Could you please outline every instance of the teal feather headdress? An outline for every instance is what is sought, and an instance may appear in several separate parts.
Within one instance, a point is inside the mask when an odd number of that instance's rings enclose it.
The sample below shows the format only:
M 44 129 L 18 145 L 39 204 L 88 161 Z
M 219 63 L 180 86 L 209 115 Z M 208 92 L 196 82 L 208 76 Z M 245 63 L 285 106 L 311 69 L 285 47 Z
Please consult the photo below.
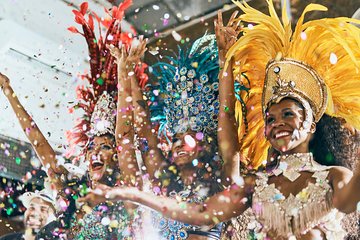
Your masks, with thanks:
M 159 79 L 159 91 L 160 95 L 163 99 L 164 106 L 163 117 L 152 114 L 152 119 L 162 119 L 159 132 L 168 132 L 172 134 L 181 133 L 191 130 L 197 132 L 201 132 L 205 134 L 216 133 L 218 120 L 217 119 L 219 111 L 218 88 L 218 77 L 219 71 L 218 56 L 218 52 L 214 35 L 206 35 L 194 42 L 190 49 L 183 49 L 179 48 L 179 55 L 176 57 L 166 57 L 171 63 L 159 62 L 153 66 L 153 74 Z

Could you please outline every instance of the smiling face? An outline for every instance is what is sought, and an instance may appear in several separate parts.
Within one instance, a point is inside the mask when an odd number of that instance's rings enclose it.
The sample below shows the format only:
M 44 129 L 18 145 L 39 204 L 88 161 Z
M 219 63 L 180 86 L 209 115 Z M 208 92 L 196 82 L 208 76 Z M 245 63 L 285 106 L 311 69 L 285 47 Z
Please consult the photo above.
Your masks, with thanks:
M 38 197 L 36 197 L 31 200 L 29 208 L 26 209 L 24 216 L 24 221 L 26 228 L 30 228 L 35 230 L 35 232 L 39 231 L 41 227 L 45 226 L 47 224 L 49 216 L 54 214 L 54 211 L 50 203 Z
M 89 169 L 89 173 L 92 180 L 99 182 L 103 180 L 113 172 L 117 167 L 117 161 L 112 158 L 116 152 L 114 140 L 110 136 L 104 135 L 102 136 L 95 136 L 88 146 L 86 156 L 86 160 L 90 161 Z
M 283 153 L 309 152 L 309 143 L 311 136 L 309 133 L 301 130 L 304 120 L 305 113 L 303 107 L 296 101 L 292 99 L 286 98 L 278 103 L 271 105 L 268 110 L 266 114 L 265 123 L 265 136 L 269 141 L 273 148 Z
M 171 150 L 173 162 L 179 167 L 188 166 L 193 164 L 193 160 L 198 158 L 200 157 L 200 153 L 204 148 L 204 144 L 207 144 L 201 139 L 199 139 L 199 135 L 196 135 L 196 133 L 191 131 L 187 131 L 189 132 L 176 134 L 173 138 L 173 142 Z

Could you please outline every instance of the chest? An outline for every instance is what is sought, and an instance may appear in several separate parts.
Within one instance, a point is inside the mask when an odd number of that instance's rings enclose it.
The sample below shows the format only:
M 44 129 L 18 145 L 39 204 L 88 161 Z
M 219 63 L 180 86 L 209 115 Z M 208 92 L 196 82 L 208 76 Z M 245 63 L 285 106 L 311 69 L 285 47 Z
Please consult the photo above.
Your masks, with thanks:
M 253 197 L 253 210 L 257 218 L 264 226 L 265 230 L 274 230 L 281 236 L 298 235 L 303 232 L 318 224 L 319 220 L 327 214 L 332 209 L 332 189 L 327 179 L 328 171 L 320 171 L 318 172 L 301 172 L 299 177 L 295 181 L 291 181 L 282 175 L 278 176 L 269 176 L 266 174 L 259 175 L 259 179 L 256 180 L 256 185 Z
M 320 181 L 313 177 L 312 178 L 313 173 L 306 172 L 302 172 L 298 179 L 295 180 L 297 181 L 291 181 L 287 178 L 282 175 L 278 176 L 272 176 L 268 178 L 267 183 L 263 182 L 261 183 L 265 185 L 265 186 L 268 185 L 272 186 L 286 198 L 290 196 L 290 195 L 297 196 L 298 194 L 309 186 L 315 184 Z

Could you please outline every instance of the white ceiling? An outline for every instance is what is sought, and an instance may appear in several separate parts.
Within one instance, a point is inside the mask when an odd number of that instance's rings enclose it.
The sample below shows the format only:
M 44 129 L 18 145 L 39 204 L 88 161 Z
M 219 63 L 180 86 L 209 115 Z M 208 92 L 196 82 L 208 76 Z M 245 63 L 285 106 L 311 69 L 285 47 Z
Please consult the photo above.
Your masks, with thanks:
M 57 151 L 64 151 L 59 146 L 65 145 L 64 132 L 72 128 L 74 120 L 80 113 L 75 116 L 68 113 L 68 108 L 75 99 L 75 86 L 84 82 L 76 77 L 88 69 L 87 58 L 87 46 L 85 40 L 81 35 L 71 33 L 66 29 L 70 26 L 76 26 L 71 10 L 80 4 L 79 0 L 71 1 L 73 6 L 61 0 L 0 0 L 0 71 L 10 78 L 12 85 L 20 100 L 53 146 Z M 26 141 L 26 137 L 8 103 L 4 96 L 0 93 L 0 134 Z M 100 16 L 104 16 L 103 6 L 111 6 L 107 1 L 89 1 L 90 8 Z M 129 29 L 127 24 L 122 28 Z

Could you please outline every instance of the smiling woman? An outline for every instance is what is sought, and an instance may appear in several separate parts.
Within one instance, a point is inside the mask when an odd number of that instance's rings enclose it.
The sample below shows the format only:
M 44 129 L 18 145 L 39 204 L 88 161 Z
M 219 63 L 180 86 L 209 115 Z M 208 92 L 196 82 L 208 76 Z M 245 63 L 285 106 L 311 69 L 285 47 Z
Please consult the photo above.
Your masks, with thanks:
M 288 154 L 299 152 L 309 151 L 307 149 L 309 143 L 311 135 L 305 134 L 307 132 L 301 131 L 305 116 L 304 108 L 297 100 L 289 98 L 283 98 L 279 103 L 270 105 L 267 111 L 266 109 L 265 126 L 265 136 L 274 149 L 280 152 Z M 311 127 L 309 132 L 314 133 L 315 131 L 315 122 L 310 122 Z

